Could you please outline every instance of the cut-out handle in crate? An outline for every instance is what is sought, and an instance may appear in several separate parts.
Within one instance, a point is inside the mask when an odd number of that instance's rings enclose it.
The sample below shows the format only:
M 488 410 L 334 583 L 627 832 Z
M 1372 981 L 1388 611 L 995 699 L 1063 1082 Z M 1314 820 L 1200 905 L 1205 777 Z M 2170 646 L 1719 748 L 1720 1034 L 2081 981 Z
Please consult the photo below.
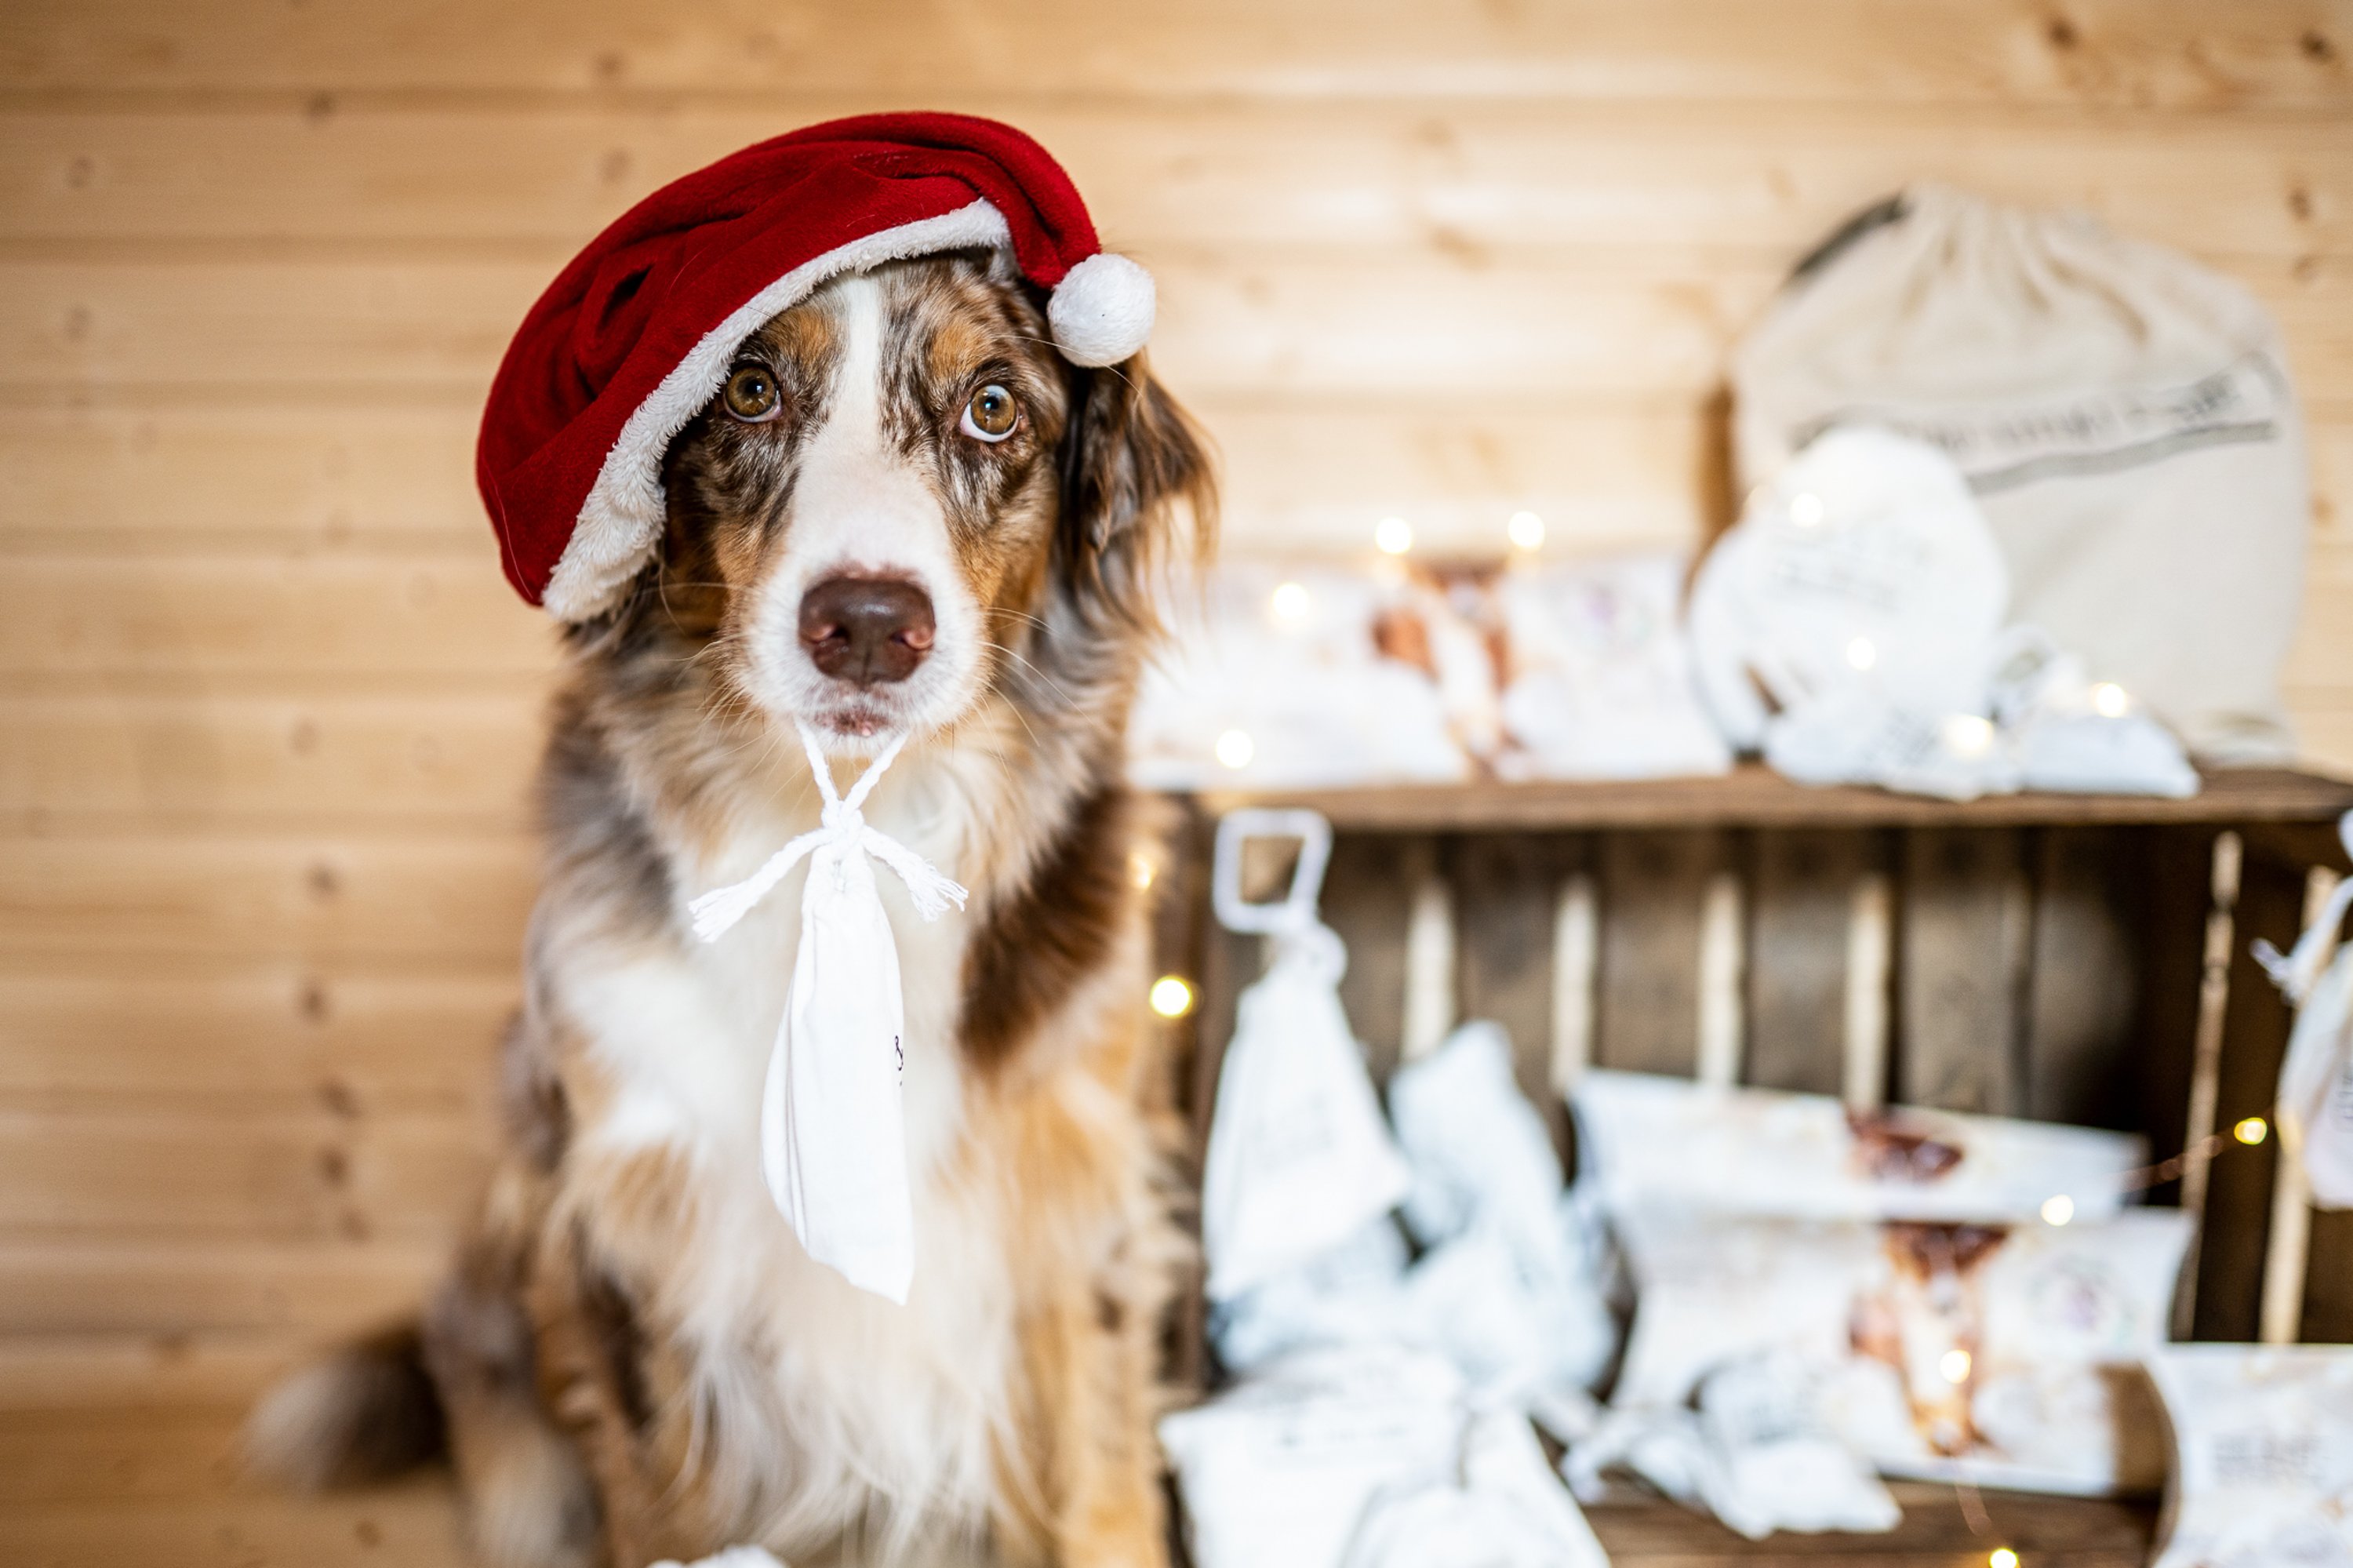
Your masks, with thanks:
M 1213 906 L 1221 925 L 1237 932 L 1282 935 L 1303 931 L 1318 925 L 1318 901 L 1332 847 L 1332 828 L 1321 813 L 1306 809 L 1243 808 L 1228 812 L 1219 821 L 1214 853 L 1212 888 Z M 1288 892 L 1279 901 L 1253 902 L 1245 897 L 1241 883 L 1243 849 L 1250 841 L 1261 838 L 1298 840 L 1301 847 Z

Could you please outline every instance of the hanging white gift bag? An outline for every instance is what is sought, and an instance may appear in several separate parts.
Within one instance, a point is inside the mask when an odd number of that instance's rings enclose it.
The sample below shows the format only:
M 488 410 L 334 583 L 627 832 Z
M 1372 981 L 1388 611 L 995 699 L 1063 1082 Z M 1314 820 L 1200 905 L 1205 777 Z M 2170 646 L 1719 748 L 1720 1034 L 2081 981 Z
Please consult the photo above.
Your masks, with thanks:
M 1224 1302 L 1341 1244 L 1403 1200 L 1411 1177 L 1389 1134 L 1337 991 L 1346 960 L 1342 942 L 1316 916 L 1316 899 L 1332 843 L 1329 823 L 1314 811 L 1239 810 L 1221 820 L 1215 852 L 1213 901 L 1220 921 L 1232 930 L 1267 935 L 1275 949 L 1268 971 L 1240 998 L 1236 1027 L 1221 1068 L 1204 1170 L 1202 1223 L 1209 1298 Z M 1250 904 L 1241 892 L 1242 845 L 1258 836 L 1297 838 L 1303 843 L 1289 895 L 1280 904 Z
M 2353 944 L 2337 946 L 2337 933 L 2353 904 L 2353 877 L 2342 881 L 2290 953 L 2283 956 L 2265 940 L 2255 943 L 2255 956 L 2298 1011 L 2278 1084 L 2276 1118 L 2286 1150 L 2301 1162 L 2313 1203 L 2327 1209 L 2353 1208 Z M 2353 855 L 2353 813 L 2347 813 L 2338 829 L 2348 853 Z
M 904 846 L 865 824 L 860 809 L 903 745 L 903 736 L 891 740 L 845 798 L 836 794 L 826 758 L 813 733 L 802 726 L 801 737 L 824 802 L 820 827 L 792 841 L 747 880 L 704 894 L 691 905 L 696 934 L 704 942 L 717 941 L 806 857 L 801 929 L 790 988 L 762 1092 L 760 1138 L 763 1174 L 769 1192 L 811 1257 L 839 1271 L 854 1286 L 904 1305 L 913 1276 L 913 1224 L 901 1099 L 903 1040 L 902 996 L 893 934 L 881 903 L 870 856 L 882 860 L 903 881 L 919 914 L 928 920 L 965 901 L 965 891 Z

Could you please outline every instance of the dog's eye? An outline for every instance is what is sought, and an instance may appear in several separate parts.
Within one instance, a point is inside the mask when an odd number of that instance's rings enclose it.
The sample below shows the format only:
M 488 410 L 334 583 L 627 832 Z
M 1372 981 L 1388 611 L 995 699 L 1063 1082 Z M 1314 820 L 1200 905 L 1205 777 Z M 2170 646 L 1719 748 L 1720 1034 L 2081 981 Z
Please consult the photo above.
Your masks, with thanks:
M 722 401 L 727 415 L 742 423 L 760 423 L 774 418 L 781 408 L 780 390 L 773 375 L 763 366 L 741 366 L 733 370 L 722 392 Z
M 966 405 L 960 421 L 960 429 L 965 434 L 992 444 L 1002 441 L 1013 432 L 1019 417 L 1019 405 L 1010 391 L 1001 385 L 991 383 L 976 392 Z

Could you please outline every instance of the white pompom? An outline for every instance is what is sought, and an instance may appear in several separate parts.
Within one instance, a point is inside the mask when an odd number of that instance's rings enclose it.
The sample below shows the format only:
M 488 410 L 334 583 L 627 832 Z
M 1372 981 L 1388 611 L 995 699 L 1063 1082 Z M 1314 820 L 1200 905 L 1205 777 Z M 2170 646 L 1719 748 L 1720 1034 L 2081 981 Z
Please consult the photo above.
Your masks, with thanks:
M 1082 366 L 1105 366 L 1120 363 L 1143 349 L 1149 338 L 1155 315 L 1156 295 L 1151 274 L 1131 260 L 1108 251 L 1086 258 L 1069 270 L 1051 293 L 1048 313 L 1054 339 L 1066 358 Z

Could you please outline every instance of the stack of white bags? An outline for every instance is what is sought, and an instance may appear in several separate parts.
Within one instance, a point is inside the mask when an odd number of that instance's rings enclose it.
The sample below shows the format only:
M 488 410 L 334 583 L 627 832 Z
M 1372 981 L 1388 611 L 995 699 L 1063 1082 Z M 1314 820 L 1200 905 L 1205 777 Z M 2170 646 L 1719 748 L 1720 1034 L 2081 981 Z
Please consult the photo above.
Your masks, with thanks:
M 2117 683 L 2100 681 L 2037 626 L 2009 622 L 2010 582 L 2002 555 L 1964 475 L 1935 447 L 1865 426 L 1823 434 L 1752 495 L 1743 519 L 1709 554 L 1694 586 L 1689 613 L 1695 664 L 1708 707 L 1733 747 L 1760 751 L 1777 770 L 1808 784 L 1863 783 L 1960 800 L 2026 789 L 2188 796 L 2200 784 L 2179 743 Z
M 1395 1133 L 1384 1119 L 1337 994 L 1345 952 L 1314 911 L 1330 830 L 1310 812 L 1232 814 L 1221 827 L 1214 895 L 1222 920 L 1270 938 L 1272 962 L 1243 997 L 1220 1079 L 1204 1178 L 1203 1230 L 1215 1344 L 1239 1384 L 1210 1404 L 1165 1417 L 1159 1433 L 1179 1481 L 1198 1568 L 1597 1568 L 1606 1561 L 1571 1498 L 1546 1464 L 1529 1414 L 1567 1438 L 1590 1423 L 1590 1392 L 1615 1353 L 1616 1328 L 1603 1299 L 1591 1226 L 1568 1196 L 1547 1132 L 1512 1079 L 1508 1044 L 1493 1025 L 1470 1025 L 1391 1082 Z M 1296 834 L 1303 845 L 1290 896 L 1278 905 L 1244 905 L 1239 892 L 1240 842 L 1259 832 Z M 1398 1212 L 1423 1255 L 1410 1265 Z
M 1131 732 L 1133 775 L 1154 789 L 1299 788 L 1494 779 L 1623 779 L 1723 773 L 1736 752 L 1758 752 L 1778 771 L 1805 784 L 1868 784 L 1958 800 L 2029 789 L 2189 796 L 2200 780 L 2175 736 L 2134 695 L 2033 624 L 2012 620 L 2010 570 L 1964 474 L 1935 447 L 1864 425 L 1825 432 L 1753 493 L 1743 518 L 1707 555 L 1683 604 L 1683 564 L 1663 555 L 1569 564 L 1517 561 L 1494 569 L 1231 565 L 1214 576 L 1199 610 L 1177 615 L 1179 643 L 1145 681 Z
M 1233 812 L 1220 832 L 1215 895 L 1221 919 L 1270 938 L 1269 969 L 1243 996 L 1219 1084 L 1203 1188 L 1211 1335 L 1231 1387 L 1161 1424 L 1200 1568 L 1601 1564 L 1602 1552 L 1577 1507 L 1639 1480 L 1758 1539 L 1776 1531 L 1885 1531 L 1901 1518 L 1882 1475 L 2074 1495 L 2175 1493 L 2173 1563 L 2273 1562 L 2290 1543 L 2315 1562 L 2353 1563 L 2353 1405 L 2333 1396 L 2353 1375 L 2353 1352 L 2166 1344 L 2189 1224 L 2179 1212 L 2136 1207 L 2147 1151 L 2132 1135 L 1918 1109 L 1857 1114 L 1832 1099 L 1588 1070 L 1574 1095 L 1583 1174 L 1573 1192 L 1496 1024 L 1470 1022 L 1391 1078 L 1386 1118 L 1336 992 L 1346 954 L 1314 910 L 1330 832 L 1313 812 Z M 2334 1082 L 2346 1069 L 2353 956 L 2319 976 L 2318 938 L 2275 966 L 2315 1001 L 2306 1078 Z M 1282 904 L 1244 905 L 1239 892 L 1241 842 L 1265 832 L 1302 838 L 1301 866 Z M 2327 1095 L 2317 1095 L 2298 1128 L 2337 1150 Z M 1536 1429 L 1566 1447 L 1558 1478 L 1546 1465 Z

